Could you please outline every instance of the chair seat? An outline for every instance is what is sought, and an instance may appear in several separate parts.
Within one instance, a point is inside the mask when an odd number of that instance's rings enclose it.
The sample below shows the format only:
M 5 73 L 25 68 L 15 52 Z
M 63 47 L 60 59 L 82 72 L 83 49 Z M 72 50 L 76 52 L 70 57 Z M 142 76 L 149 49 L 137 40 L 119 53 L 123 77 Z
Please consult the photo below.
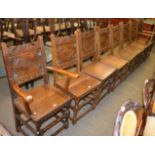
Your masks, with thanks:
M 36 31 L 37 29 L 37 34 L 40 34 L 44 32 L 43 27 L 44 26 L 37 26 Z M 45 30 L 46 32 L 50 32 L 50 27 L 49 26 L 45 26 Z
M 140 44 L 137 42 L 132 42 L 131 44 L 127 44 L 124 48 L 120 49 L 118 49 L 114 52 L 114 56 L 115 55 L 124 59 L 128 61 L 130 61 L 138 55 L 144 51 L 146 46 L 144 44 Z
M 139 47 L 143 49 L 147 47 L 148 45 L 149 47 L 149 42 L 147 45 L 146 42 L 148 40 L 140 38 L 137 40 L 132 42 L 131 45 L 132 46 L 134 46 Z
M 23 30 L 21 29 L 16 29 L 17 36 L 22 37 L 24 36 Z M 29 30 L 29 35 L 32 36 L 34 35 L 34 30 L 30 29 Z
M 123 68 L 128 62 L 125 60 L 117 57 L 113 55 L 109 55 L 105 57 L 100 59 L 100 63 L 101 62 L 109 66 L 119 69 Z
M 15 34 L 11 32 L 5 31 L 4 30 L 3 35 L 4 37 L 15 38 Z
M 79 73 L 80 76 L 76 79 L 72 79 L 69 86 L 69 93 L 70 93 L 75 97 L 82 97 L 89 93 L 100 85 L 101 83 L 100 81 L 87 75 L 83 73 Z M 63 78 L 59 78 L 57 81 L 57 84 L 62 87 L 64 87 L 66 79 L 65 77 L 61 77 Z
M 140 44 L 136 42 L 133 42 L 125 48 L 127 51 L 135 53 L 141 53 L 143 50 L 144 52 L 145 46 L 144 44 Z
M 60 108 L 62 107 L 71 100 L 71 98 L 63 93 L 63 92 L 56 88 L 52 86 L 44 85 L 43 85 L 36 88 L 31 89 L 26 91 L 27 92 L 31 95 L 33 96 L 33 101 L 29 104 L 31 112 L 32 112 L 32 116 L 31 117 L 34 121 L 38 121 L 42 119 L 53 112 L 55 112 L 55 110 Z M 21 98 L 17 98 L 15 102 L 15 104 L 18 108 L 22 112 L 25 114 L 25 109 L 22 103 L 22 99 Z
M 145 129 L 144 130 L 144 134 L 142 135 L 147 136 L 155 136 L 155 117 L 153 116 L 148 116 L 146 122 Z
M 129 50 L 129 49 L 128 50 L 123 48 L 123 49 L 120 49 L 114 52 L 114 55 L 125 60 L 129 62 L 130 61 L 133 59 L 138 55 L 138 52 L 132 51 L 132 49 Z M 133 48 L 134 49 L 134 48 Z M 132 51 L 132 52 L 131 52 Z
M 97 79 L 102 81 L 105 80 L 116 71 L 116 68 L 111 67 L 103 64 L 104 63 L 98 62 L 92 62 L 92 63 L 85 65 L 82 70 L 83 72 L 95 78 L 97 78 Z

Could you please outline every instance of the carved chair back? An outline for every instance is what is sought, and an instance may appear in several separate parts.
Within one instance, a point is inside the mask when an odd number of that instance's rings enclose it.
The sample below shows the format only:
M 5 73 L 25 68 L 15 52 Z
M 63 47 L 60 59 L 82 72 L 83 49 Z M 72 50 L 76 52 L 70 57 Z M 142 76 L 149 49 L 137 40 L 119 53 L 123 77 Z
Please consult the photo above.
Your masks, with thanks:
M 97 53 L 96 37 L 96 29 L 95 31 L 96 27 L 95 29 L 89 31 L 81 32 L 82 31 L 78 30 L 78 40 L 79 52 L 80 58 L 82 60 L 80 60 L 82 64 L 82 61 L 84 61 L 88 59 L 95 58 Z
M 115 26 L 111 25 L 109 26 L 110 32 L 110 39 L 111 53 L 113 53 L 114 48 L 118 47 L 116 48 L 122 48 L 123 46 L 123 23 L 119 23 L 121 24 Z
M 142 105 L 130 100 L 129 100 L 125 102 L 121 107 L 117 115 L 117 116 L 114 129 L 114 136 L 120 136 L 121 134 L 121 128 L 125 114 L 130 111 L 134 112 L 136 115 L 137 122 L 135 132 L 134 136 L 135 134 L 135 136 L 142 135 L 144 128 L 146 120 L 146 112 L 143 106 Z
M 113 39 L 113 46 L 114 48 L 120 46 L 121 44 L 121 26 L 119 25 L 115 25 L 117 26 L 113 26 L 112 32 L 113 30 L 113 37 L 112 35 Z
M 6 47 L 8 46 L 4 43 L 0 44 L 2 45 L 2 51 L 3 55 L 9 82 L 10 84 L 15 83 L 19 85 L 22 85 L 32 80 L 42 77 L 44 77 L 44 82 L 47 83 L 48 83 L 48 76 L 47 71 L 45 67 L 46 64 L 44 46 L 43 41 L 41 37 L 38 37 L 37 41 L 36 42 L 24 44 L 16 46 Z
M 131 28 L 131 38 L 133 41 L 137 39 L 138 35 L 138 21 L 136 20 L 132 20 L 134 21 L 130 22 Z
M 97 54 L 102 54 L 110 50 L 111 46 L 110 39 L 110 31 L 109 27 L 103 28 L 102 29 L 99 27 L 98 26 L 96 31 L 97 35 L 96 43 L 97 47 L 97 51 L 100 52 Z
M 56 37 L 55 35 L 51 34 L 51 38 L 52 52 L 53 62 L 54 66 L 64 69 L 67 69 L 72 67 L 75 66 L 77 67 L 77 63 L 78 59 L 77 54 L 77 49 L 76 36 L 74 35 L 67 36 L 61 37 Z

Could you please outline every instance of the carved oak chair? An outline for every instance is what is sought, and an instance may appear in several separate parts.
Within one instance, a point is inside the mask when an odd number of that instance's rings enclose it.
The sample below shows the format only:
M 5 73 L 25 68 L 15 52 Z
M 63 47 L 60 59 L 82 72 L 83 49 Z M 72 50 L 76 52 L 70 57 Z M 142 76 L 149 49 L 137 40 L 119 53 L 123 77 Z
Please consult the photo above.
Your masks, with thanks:
M 74 35 L 67 36 L 61 37 L 57 37 L 53 34 L 51 34 L 51 45 L 52 49 L 53 65 L 56 67 L 64 69 L 70 69 L 74 72 L 78 73 L 79 77 L 70 81 L 70 84 L 69 88 L 67 92 L 73 99 L 73 100 L 71 104 L 71 113 L 70 118 L 73 124 L 74 124 L 82 117 L 90 111 L 93 110 L 96 106 L 98 102 L 101 82 L 98 80 L 85 74 L 80 71 L 80 66 L 77 49 L 78 48 L 76 40 L 77 35 L 77 31 Z M 64 86 L 64 82 L 65 78 L 63 77 L 59 77 L 55 72 L 54 74 L 54 82 L 57 87 L 61 88 Z
M 117 115 L 117 116 L 114 129 L 114 136 L 138 136 L 143 135 L 145 125 L 146 121 L 146 112 L 143 106 L 131 100 L 128 100 L 122 105 Z
M 97 27 L 96 32 L 97 38 L 96 36 L 97 52 L 98 54 L 97 59 L 102 63 L 109 66 L 113 67 L 117 69 L 116 79 L 114 88 L 115 87 L 122 81 L 127 77 L 128 73 L 129 64 L 128 61 L 125 60 L 116 56 L 111 53 L 111 44 L 110 31 L 109 27 L 108 27 L 101 29 L 99 28 L 101 27 Z M 116 37 L 120 35 L 116 35 L 115 38 L 116 39 L 117 39 Z
M 67 79 L 79 77 L 77 74 L 69 73 L 63 70 L 58 69 L 53 67 L 46 67 L 45 53 L 43 41 L 41 37 L 38 37 L 37 41 L 33 43 L 29 43 L 16 46 L 12 46 L 8 48 L 6 44 L 4 43 L 1 44 L 4 61 L 11 93 L 14 112 L 15 121 L 16 125 L 16 130 L 26 135 L 34 134 L 35 135 L 43 135 L 48 129 L 53 128 L 52 135 L 56 135 L 63 129 L 68 128 L 69 109 L 71 98 L 63 92 L 57 88 L 49 84 L 49 80 L 48 71 L 51 71 L 66 75 Z M 28 90 L 25 90 L 20 87 L 28 81 L 38 78 L 43 78 L 44 83 L 41 85 Z M 65 86 L 61 88 L 67 90 L 69 83 L 67 80 Z M 55 125 L 59 125 L 58 127 Z
M 145 48 L 138 45 L 138 43 L 134 45 L 131 45 L 132 40 L 131 37 L 130 25 L 129 23 L 125 23 L 125 24 L 120 23 L 120 25 L 113 27 L 112 25 L 110 29 L 111 33 L 111 47 L 112 53 L 116 56 L 125 60 L 129 62 L 129 72 L 131 72 L 143 61 L 139 61 L 142 59 L 141 54 L 145 49 Z M 114 39 L 117 38 L 119 39 Z
M 142 29 L 141 31 L 141 27 L 143 23 L 139 20 L 134 20 L 133 22 L 129 21 L 126 25 L 125 24 L 122 28 L 124 32 L 123 35 L 124 36 L 122 40 L 124 40 L 126 43 L 125 49 L 126 47 L 132 54 L 137 56 L 137 66 L 145 60 L 149 55 L 152 45 L 152 40 L 151 35 L 148 35 L 145 31 L 144 33 Z M 129 34 L 127 39 L 126 35 L 125 34 L 125 33 L 128 34 Z M 126 39 L 126 41 L 125 41 L 125 37 Z
M 100 97 L 101 98 L 111 91 L 112 89 L 113 91 L 113 84 L 115 77 L 115 76 L 117 69 L 110 66 L 104 64 L 97 60 L 97 54 L 96 38 L 96 34 L 95 30 L 85 31 L 87 32 L 81 32 L 79 29 L 78 32 L 78 52 L 80 65 L 80 69 L 82 72 L 99 80 L 102 82 L 101 89 L 102 93 Z M 86 60 L 89 59 L 90 61 L 89 63 L 85 63 L 85 59 Z
M 136 54 L 135 55 L 135 50 L 137 50 L 136 48 L 128 49 L 128 45 L 125 45 L 132 40 L 130 40 L 129 29 L 129 25 L 128 23 L 122 24 L 124 23 L 120 23 L 120 24 L 116 26 L 112 26 L 111 24 L 110 28 L 111 42 L 111 46 L 112 50 L 111 48 L 113 54 L 121 58 L 122 58 L 127 61 L 131 61 L 135 58 Z
M 146 110 L 147 108 L 148 115 L 154 115 L 155 117 L 155 79 L 151 79 L 149 80 L 145 80 L 144 85 L 143 91 L 144 103 Z

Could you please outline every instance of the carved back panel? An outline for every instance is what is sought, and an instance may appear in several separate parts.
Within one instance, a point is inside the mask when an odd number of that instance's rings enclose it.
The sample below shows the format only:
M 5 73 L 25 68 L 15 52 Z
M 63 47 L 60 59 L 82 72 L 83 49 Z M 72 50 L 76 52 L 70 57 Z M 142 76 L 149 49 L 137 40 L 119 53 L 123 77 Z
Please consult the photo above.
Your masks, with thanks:
M 77 65 L 77 50 L 76 39 L 75 35 L 56 37 L 55 37 L 53 33 L 51 36 L 52 51 L 53 63 L 53 64 L 58 67 L 65 69 L 72 67 L 76 65 Z
M 138 32 L 142 32 L 143 30 L 143 21 L 142 20 L 138 20 Z
M 138 31 L 138 22 L 135 20 L 134 19 L 131 23 L 131 37 L 134 41 L 137 37 Z
M 123 25 L 123 40 L 124 42 L 128 42 L 130 39 L 130 26 L 129 22 L 124 24 Z
M 101 54 L 108 50 L 111 46 L 110 45 L 110 32 L 109 28 L 105 27 L 107 28 L 101 29 L 99 29 L 99 50 Z
M 8 48 L 7 47 L 5 43 L 2 43 L 2 48 L 4 60 L 8 76 L 10 82 L 15 82 L 19 85 L 21 85 L 37 78 L 47 75 L 47 71 L 45 68 L 46 62 L 45 57 L 45 53 L 43 45 L 43 41 L 41 37 L 39 37 L 37 41 L 33 43 L 29 43 L 16 46 L 12 46 Z
M 84 60 L 94 57 L 96 53 L 96 45 L 95 36 L 96 38 L 95 34 L 95 30 L 91 30 L 91 31 L 80 32 L 79 34 L 80 42 L 80 51 L 82 60 Z
M 112 30 L 113 32 L 113 47 L 115 47 L 119 45 L 120 45 L 121 41 L 120 34 L 121 29 L 119 25 L 115 26 L 114 26 Z

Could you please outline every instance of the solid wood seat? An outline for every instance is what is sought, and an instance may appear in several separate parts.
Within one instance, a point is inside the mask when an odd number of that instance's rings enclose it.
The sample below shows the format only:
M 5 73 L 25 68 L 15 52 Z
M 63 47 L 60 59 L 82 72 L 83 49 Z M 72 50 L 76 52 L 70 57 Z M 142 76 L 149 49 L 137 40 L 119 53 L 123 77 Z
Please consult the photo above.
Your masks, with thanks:
M 131 61 L 141 52 L 138 50 L 135 52 L 136 51 L 131 52 L 131 50 L 121 49 L 117 50 L 113 52 L 114 55 L 123 59 L 130 62 Z
M 109 55 L 105 57 L 100 59 L 100 63 L 101 62 L 109 66 L 111 66 L 115 68 L 120 69 L 124 67 L 126 64 L 127 66 L 128 61 L 125 60 L 117 57 L 113 55 Z
M 98 87 L 98 86 L 100 83 L 101 82 L 83 73 L 79 73 L 79 77 L 75 79 L 72 79 L 70 83 L 69 90 L 68 89 L 69 93 L 70 93 L 76 97 L 82 97 L 84 93 L 85 94 L 88 93 L 89 89 L 91 91 L 97 87 Z M 66 78 L 65 80 L 64 76 L 63 78 L 59 78 L 57 81 L 57 84 L 62 87 L 64 86 Z
M 108 66 L 109 65 L 105 65 L 100 62 L 93 62 L 89 64 L 88 64 L 84 66 L 83 65 L 82 71 L 93 77 L 98 79 L 102 81 L 105 80 L 110 76 L 116 71 L 116 68 Z
M 32 113 L 31 118 L 35 121 L 37 122 L 45 118 L 45 117 L 53 112 L 54 113 L 56 109 L 59 109 L 64 107 L 65 106 L 64 102 L 65 103 L 67 104 L 70 99 L 71 101 L 71 98 L 64 93 L 58 89 L 52 86 L 44 85 L 41 86 L 27 90 L 25 90 L 25 92 L 33 96 L 33 101 L 29 104 L 30 108 L 30 110 Z M 21 97 L 18 97 L 15 101 L 15 105 L 22 111 L 20 112 L 26 113 L 26 109 L 25 109 L 23 101 Z

